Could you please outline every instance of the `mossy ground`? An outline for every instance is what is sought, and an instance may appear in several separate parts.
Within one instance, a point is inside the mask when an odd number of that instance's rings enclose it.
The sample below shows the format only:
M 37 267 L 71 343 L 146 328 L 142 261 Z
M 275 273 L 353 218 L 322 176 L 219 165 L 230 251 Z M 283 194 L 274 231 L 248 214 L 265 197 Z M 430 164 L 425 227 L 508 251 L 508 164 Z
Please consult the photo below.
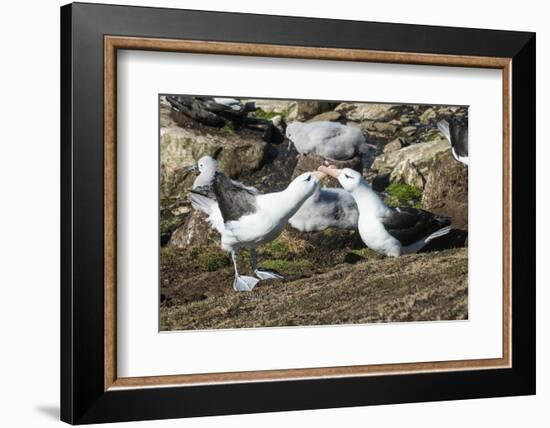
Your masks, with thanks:
M 278 239 L 260 248 L 258 261 L 261 267 L 275 271 L 285 276 L 284 280 L 262 281 L 251 293 L 238 293 L 232 290 L 233 270 L 229 257 L 216 246 L 188 248 L 184 250 L 161 248 L 161 293 L 160 330 L 231 328 L 283 326 L 462 319 L 467 319 L 467 248 L 429 252 L 396 258 L 386 258 L 368 249 L 334 245 L 332 251 L 322 251 L 296 234 L 286 231 Z M 239 260 L 243 274 L 250 274 L 248 252 L 242 251 Z M 329 240 L 321 231 L 316 239 Z
M 409 206 L 417 208 L 421 208 L 422 190 L 416 187 L 402 183 L 391 183 L 385 190 L 386 195 L 385 202 L 387 205 L 396 207 L 401 206 Z

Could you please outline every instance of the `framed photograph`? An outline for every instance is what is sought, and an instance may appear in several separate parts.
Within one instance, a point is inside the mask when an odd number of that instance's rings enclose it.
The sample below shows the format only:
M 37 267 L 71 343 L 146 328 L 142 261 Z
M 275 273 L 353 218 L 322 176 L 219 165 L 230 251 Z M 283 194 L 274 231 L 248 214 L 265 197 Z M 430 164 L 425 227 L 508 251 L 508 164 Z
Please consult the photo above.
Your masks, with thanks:
M 535 394 L 535 35 L 531 33 L 75 3 L 61 8 L 61 190 L 62 194 L 61 371 L 61 420 L 76 424 Z

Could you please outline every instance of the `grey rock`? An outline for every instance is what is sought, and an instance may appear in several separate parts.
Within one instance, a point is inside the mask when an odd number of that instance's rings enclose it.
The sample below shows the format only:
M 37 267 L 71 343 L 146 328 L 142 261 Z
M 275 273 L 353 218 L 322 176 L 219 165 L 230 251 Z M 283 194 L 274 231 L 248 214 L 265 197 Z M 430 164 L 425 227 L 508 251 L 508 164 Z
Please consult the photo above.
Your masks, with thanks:
M 308 122 L 323 121 L 339 121 L 342 117 L 340 113 L 336 111 L 326 111 L 328 112 L 321 113 L 308 120 Z
M 401 139 L 397 138 L 385 145 L 383 152 L 386 153 L 392 152 L 401 149 L 404 145 Z
M 300 121 L 302 122 L 308 120 L 321 113 L 331 110 L 331 104 L 327 102 L 317 101 L 297 101 L 290 104 L 288 111 L 287 119 L 289 122 L 296 121 Z
M 389 173 L 401 162 L 407 159 L 411 161 L 422 174 L 426 173 L 433 160 L 437 155 L 451 150 L 447 141 L 439 140 L 434 142 L 413 144 L 395 151 L 384 153 L 376 157 L 371 168 L 381 174 Z
M 385 122 L 389 121 L 397 117 L 398 113 L 396 109 L 394 109 L 395 105 L 389 104 L 376 104 L 354 103 L 340 103 L 334 110 L 343 114 L 348 120 L 355 121 L 359 121 L 369 120 Z
M 391 183 L 402 183 L 416 187 L 423 190 L 425 184 L 425 180 L 423 176 L 416 167 L 409 159 L 405 159 L 395 166 L 391 173 L 389 178 Z
M 422 124 L 428 124 L 431 120 L 435 119 L 437 115 L 434 109 L 430 108 L 429 108 L 423 112 L 420 116 L 419 119 Z

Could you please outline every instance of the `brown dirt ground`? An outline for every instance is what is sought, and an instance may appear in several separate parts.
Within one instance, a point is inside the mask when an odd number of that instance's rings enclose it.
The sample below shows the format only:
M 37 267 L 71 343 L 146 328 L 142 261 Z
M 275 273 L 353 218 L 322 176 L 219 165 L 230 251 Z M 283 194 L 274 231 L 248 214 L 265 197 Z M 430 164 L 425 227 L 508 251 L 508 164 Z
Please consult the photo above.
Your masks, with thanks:
M 467 248 L 462 248 L 428 252 L 395 258 L 385 258 L 367 249 L 351 249 L 356 238 L 351 234 L 344 237 L 321 232 L 308 241 L 298 239 L 288 231 L 260 252 L 260 263 L 285 275 L 285 280 L 261 282 L 251 293 L 238 293 L 232 290 L 233 270 L 227 255 L 215 247 L 196 247 L 183 250 L 161 249 L 161 285 L 160 330 L 173 330 L 340 324 L 468 319 L 467 280 L 468 275 Z M 331 241 L 334 251 L 324 256 L 313 243 L 317 240 Z M 245 274 L 248 259 L 245 253 L 239 260 Z

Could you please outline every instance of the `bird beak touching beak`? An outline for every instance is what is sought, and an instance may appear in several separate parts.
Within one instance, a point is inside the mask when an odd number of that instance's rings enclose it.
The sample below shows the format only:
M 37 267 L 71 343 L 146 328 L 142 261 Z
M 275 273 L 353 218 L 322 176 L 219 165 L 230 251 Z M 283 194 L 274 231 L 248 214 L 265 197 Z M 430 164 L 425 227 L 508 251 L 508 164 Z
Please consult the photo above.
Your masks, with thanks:
M 341 173 L 341 170 L 336 168 L 334 165 L 326 166 L 322 165 L 318 167 L 318 172 L 320 172 L 324 174 L 335 178 L 337 179 Z
M 319 171 L 317 171 L 314 173 L 318 180 L 321 181 L 328 176 L 323 172 Z

